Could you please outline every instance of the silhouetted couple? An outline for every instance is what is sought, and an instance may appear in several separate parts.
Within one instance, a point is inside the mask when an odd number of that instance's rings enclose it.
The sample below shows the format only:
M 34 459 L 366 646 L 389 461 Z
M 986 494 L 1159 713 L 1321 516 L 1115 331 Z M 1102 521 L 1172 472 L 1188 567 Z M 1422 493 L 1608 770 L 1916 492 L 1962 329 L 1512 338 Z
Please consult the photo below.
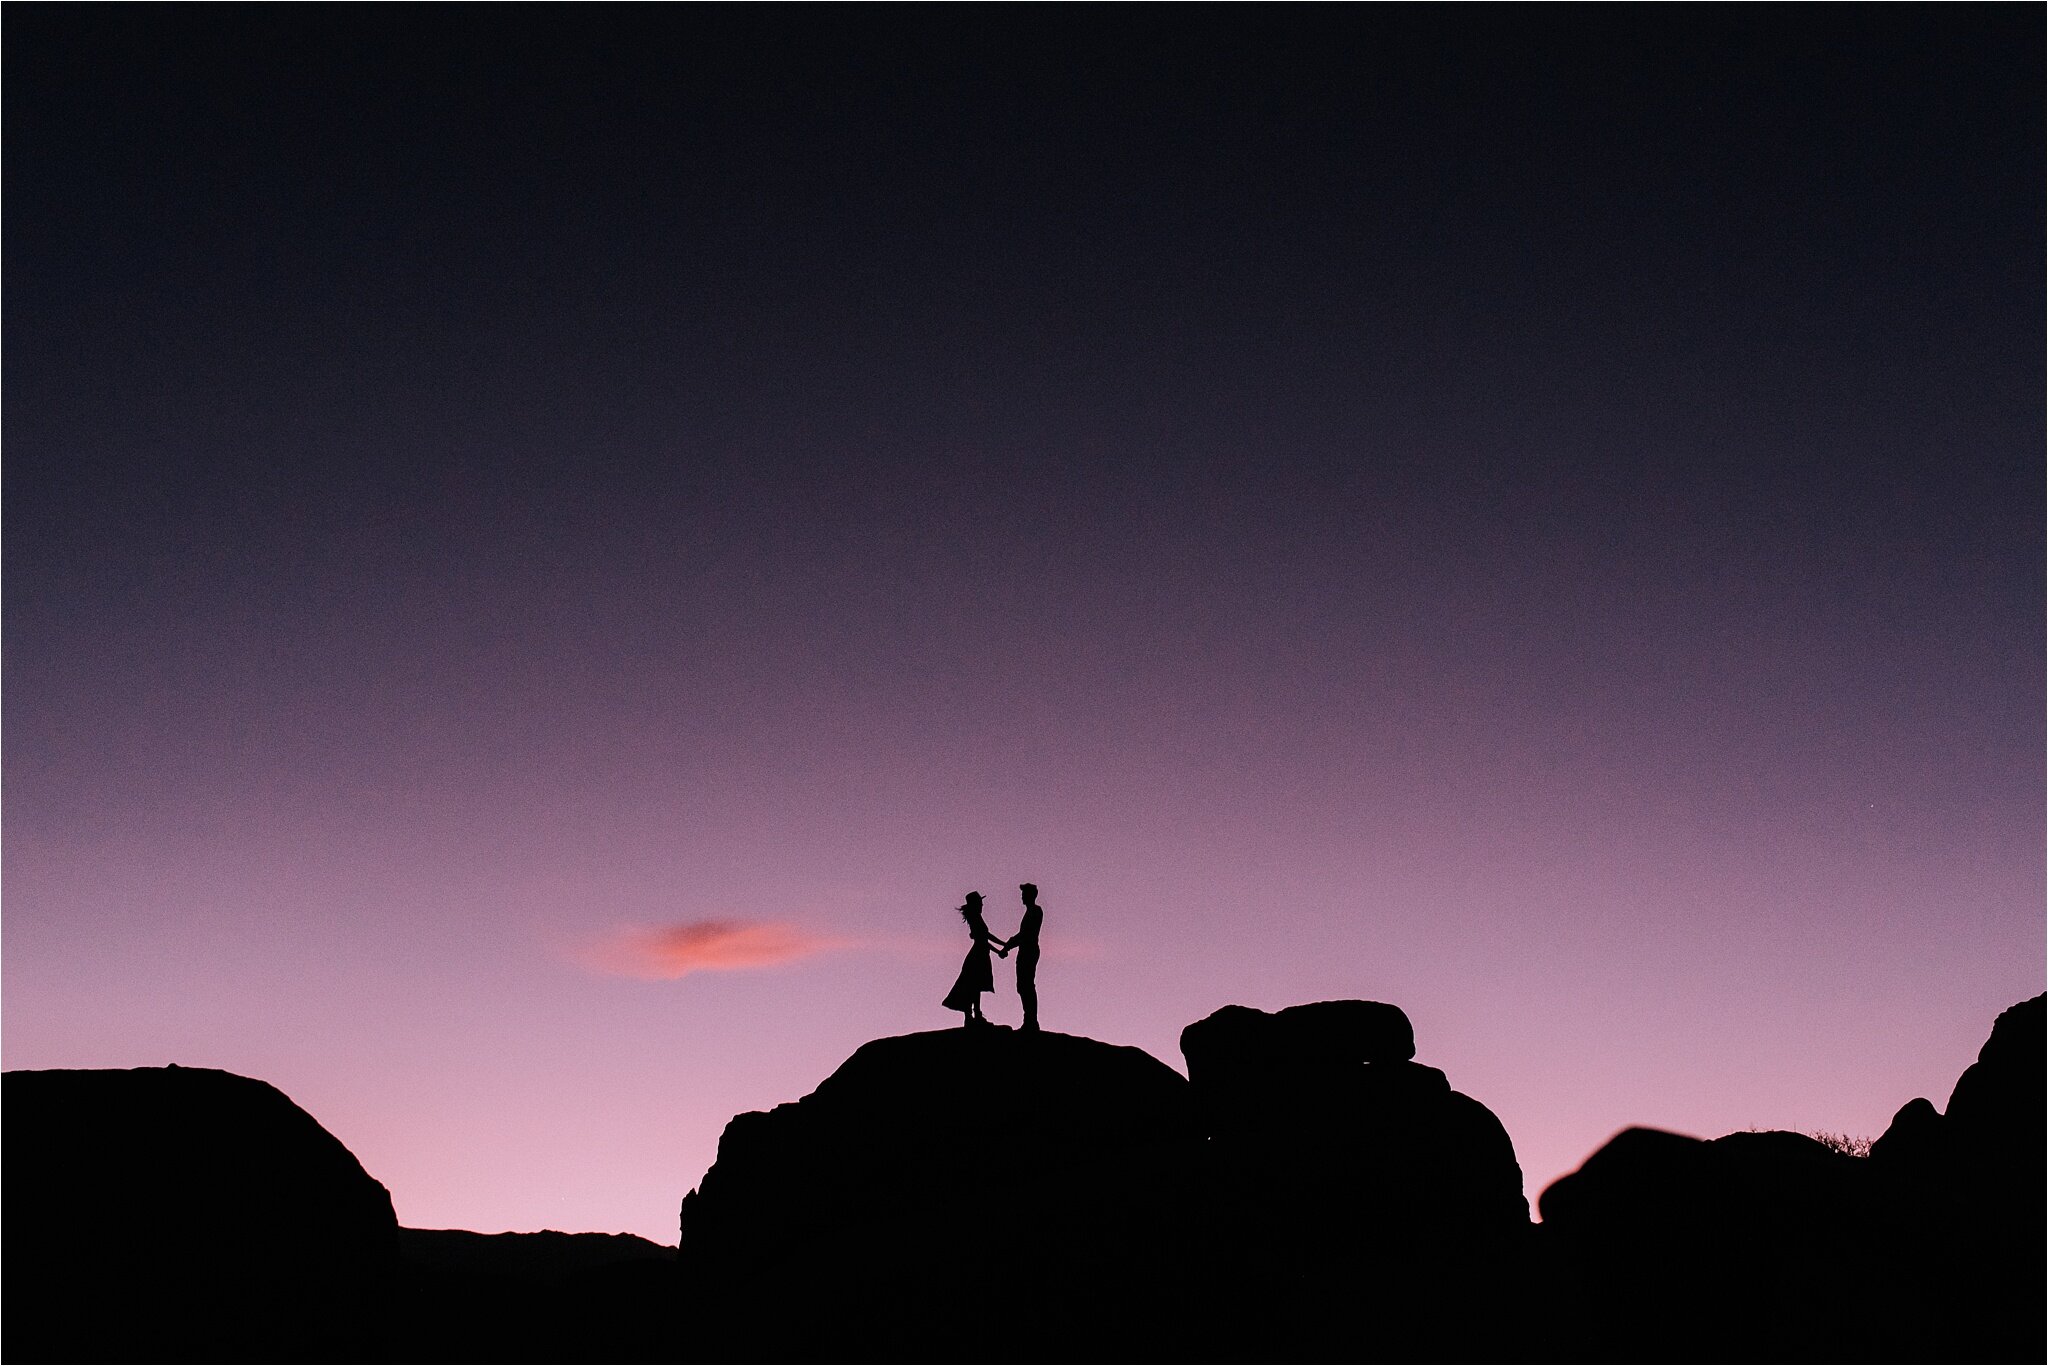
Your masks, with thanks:
M 991 948 L 1006 958 L 1012 949 L 1017 950 L 1016 980 L 1024 1012 L 1023 1030 L 1038 1031 L 1035 973 L 1039 958 L 1039 935 L 1043 919 L 1035 884 L 1020 884 L 1024 911 L 1018 932 L 1007 941 L 997 938 L 988 928 L 983 917 L 982 898 L 978 892 L 969 892 L 959 912 L 968 925 L 973 941 L 956 980 L 943 1003 L 945 1008 L 962 1011 L 967 1027 L 987 1023 L 980 1006 L 980 994 L 994 989 Z

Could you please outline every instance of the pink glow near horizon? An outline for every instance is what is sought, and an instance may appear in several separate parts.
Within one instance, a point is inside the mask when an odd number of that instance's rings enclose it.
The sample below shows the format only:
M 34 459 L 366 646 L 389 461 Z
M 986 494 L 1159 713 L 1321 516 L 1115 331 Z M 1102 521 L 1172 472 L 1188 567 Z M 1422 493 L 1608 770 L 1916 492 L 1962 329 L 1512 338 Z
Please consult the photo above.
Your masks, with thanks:
M 1049 951 L 1068 936 L 1093 941 L 1094 957 L 1049 955 L 1040 981 L 1048 1027 L 1139 1046 L 1179 1068 L 1178 1030 L 1230 1001 L 1270 1008 L 1333 996 L 1392 1000 L 1415 1019 L 1420 1057 L 1497 1111 L 1517 1144 L 1532 1199 L 1622 1126 L 1642 1123 L 1708 1135 L 1754 1126 L 1875 1133 L 1914 1094 L 1942 1103 L 2000 1009 L 2039 988 L 2041 880 L 2024 811 L 1964 810 L 1940 837 L 1902 838 L 1898 817 L 1823 789 L 1766 816 L 1717 813 L 1712 792 L 1615 794 L 1563 801 L 1562 774 L 1488 783 L 1474 770 L 1348 791 L 1339 809 L 1325 775 L 1307 806 L 1256 770 L 1232 787 L 1043 748 L 1043 781 L 1018 787 L 974 740 L 947 765 L 865 770 L 889 799 L 840 813 L 805 784 L 728 775 L 741 800 L 685 819 L 650 775 L 527 804 L 484 783 L 440 817 L 283 814 L 277 803 L 221 809 L 203 825 L 151 832 L 145 818 L 56 844 L 28 829 L 10 838 L 6 974 L 7 1066 L 217 1065 L 277 1083 L 353 1148 L 413 1226 L 624 1231 L 672 1241 L 676 1202 L 701 1178 L 730 1115 L 797 1099 L 868 1038 L 950 1025 L 939 1004 L 961 949 L 953 908 L 966 888 L 983 887 L 999 934 L 1017 918 L 1000 889 L 1030 877 L 1041 883 Z M 759 966 L 658 982 L 591 974 L 549 945 L 607 941 L 623 911 L 649 923 L 720 913 L 733 921 L 637 940 L 642 967 Z M 1447 824 L 1432 812 L 1454 790 L 1471 819 Z M 1015 1021 L 1006 967 L 990 1015 Z

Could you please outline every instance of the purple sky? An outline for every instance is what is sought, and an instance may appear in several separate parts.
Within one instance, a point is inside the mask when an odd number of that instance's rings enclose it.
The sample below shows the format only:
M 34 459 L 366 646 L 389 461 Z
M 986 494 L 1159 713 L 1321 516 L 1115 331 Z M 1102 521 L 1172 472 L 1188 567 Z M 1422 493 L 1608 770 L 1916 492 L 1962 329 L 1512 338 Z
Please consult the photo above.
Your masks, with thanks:
M 868 1038 L 943 1026 L 969 888 L 1009 932 L 1021 880 L 1044 889 L 1046 1026 L 1140 1047 L 1179 1067 L 1178 1030 L 1220 1006 L 1367 996 L 1408 1010 L 1424 1060 L 1501 1115 L 1535 1194 L 1626 1124 L 1879 1132 L 1908 1098 L 1945 1099 L 1999 1010 L 2043 988 L 2042 16 L 2038 8 L 1824 11 L 1056 11 L 499 11 L 485 34 L 450 11 L 65 9 L 10 12 L 6 56 L 4 1059 L 7 1068 L 215 1065 L 276 1083 L 356 1151 L 410 1226 L 628 1231 L 667 1241 L 731 1114 L 798 1098 Z M 1018 1017 L 1002 965 L 994 1018 Z

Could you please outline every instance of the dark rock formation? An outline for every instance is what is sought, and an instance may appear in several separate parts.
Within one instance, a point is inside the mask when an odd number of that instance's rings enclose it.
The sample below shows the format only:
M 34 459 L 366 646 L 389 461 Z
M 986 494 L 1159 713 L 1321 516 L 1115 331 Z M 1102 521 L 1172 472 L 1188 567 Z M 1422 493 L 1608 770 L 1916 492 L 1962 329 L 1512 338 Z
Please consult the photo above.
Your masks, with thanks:
M 673 1356 L 677 1307 L 675 1250 L 631 1235 L 557 1232 L 481 1234 L 462 1230 L 398 1230 L 403 1297 L 393 1342 L 395 1359 L 422 1361 L 611 1361 L 658 1360 Z
M 682 1207 L 679 1256 L 698 1329 L 716 1328 L 713 1344 L 757 1355 L 895 1356 L 1324 1357 L 1496 1354 L 1522 1330 L 1515 1308 L 1530 1226 L 1512 1146 L 1495 1116 L 1413 1058 L 1413 1030 L 1396 1006 L 1341 1000 L 1268 1013 L 1229 1006 L 1184 1032 L 1192 1084 L 1145 1054 L 1074 1037 L 963 1029 L 869 1043 L 810 1096 L 769 1113 L 736 1116 L 723 1137 L 717 1162 Z M 1361 1316 L 1362 1294 L 1381 1311 L 1370 1323 Z M 1488 1313 L 1463 1312 L 1475 1296 Z
M 1189 1177 L 1199 1144 L 1184 1079 L 1141 1051 L 1065 1035 L 985 1028 L 917 1034 L 867 1043 L 809 1096 L 766 1113 L 739 1114 L 726 1128 L 715 1164 L 681 1206 L 679 1258 L 693 1305 L 692 1330 L 752 1356 L 925 1359 L 1161 1355 L 1160 1335 L 1184 1320 L 1176 1278 L 1190 1233 Z
M 1944 1160 L 1949 1147 L 1949 1132 L 1939 1111 L 1925 1097 L 1917 1097 L 1900 1108 L 1883 1135 L 1873 1142 L 1869 1156 L 1888 1170 L 1900 1165 L 1923 1166 Z
M 1792 1133 L 1738 1133 L 1712 1141 L 1627 1129 L 1542 1194 L 1543 1225 L 1529 1226 L 1513 1148 L 1494 1115 L 1414 1059 L 1413 1031 L 1395 1006 L 1331 1001 L 1270 1014 L 1229 1006 L 1184 1031 L 1191 1082 L 1144 1053 L 1071 1036 L 962 1029 L 871 1042 L 803 1100 L 732 1120 L 702 1187 L 684 1200 L 678 1251 L 622 1235 L 397 1230 L 388 1196 L 341 1144 L 272 1086 L 198 1069 L 7 1073 L 5 1356 L 19 1360 L 552 1360 L 984 1358 L 1765 1360 L 2034 1360 L 2044 1356 L 2045 997 L 2004 1012 L 1942 1112 L 1916 1098 L 1861 1160 Z
M 1867 1160 L 1846 1157 L 1801 1134 L 1740 1132 L 1711 1142 L 1643 1129 L 1627 1130 L 1544 1192 L 1540 1203 L 1558 1333 L 1592 1359 L 2034 1360 L 2044 1355 L 2044 1139 L 2043 997 L 2001 1014 L 1980 1057 L 1959 1082 L 1946 1117 L 1923 1098 L 1904 1105 Z
M 1477 1233 L 1519 1229 L 1529 1223 L 1520 1170 L 1505 1129 L 1485 1106 L 1451 1089 L 1443 1072 L 1410 1061 L 1415 1051 L 1410 1023 L 1398 1007 L 1377 1002 L 1337 1001 L 1293 1007 L 1273 1014 L 1228 1006 L 1184 1029 L 1181 1040 L 1200 1115 L 1224 1166 L 1249 1181 L 1247 1204 L 1290 1221 L 1327 1222 L 1358 1228 L 1392 1224 L 1422 1236 L 1463 1240 Z
M 1415 1063 L 1413 1031 L 1400 1008 L 1377 1002 L 1335 1000 L 1268 1013 L 1230 1005 L 1185 1029 L 1181 1039 L 1200 1117 L 1209 1136 L 1203 1199 L 1216 1242 L 1204 1269 L 1203 1332 L 1230 1354 L 1317 1357 L 1412 1353 L 1485 1356 L 1507 1345 L 1488 1331 L 1513 1317 L 1452 1317 L 1425 1330 L 1422 1324 L 1476 1294 L 1497 1298 L 1524 1248 L 1530 1225 L 1520 1169 L 1506 1131 L 1487 1107 L 1452 1089 L 1442 1071 Z M 1372 1286 L 1376 1301 L 1402 1304 L 1405 1316 L 1363 1329 L 1356 1309 L 1359 1287 Z
M 1595 1359 L 1834 1359 L 1865 1354 L 1872 1303 L 1864 1268 L 1852 1250 L 1869 1246 L 1878 1235 L 1878 1211 L 1869 1196 L 1867 1165 L 1804 1135 L 1786 1132 L 1742 1132 L 1709 1142 L 1656 1130 L 1630 1129 L 1615 1137 L 1578 1170 L 1546 1188 L 1539 1204 L 1551 1253 L 1565 1264 L 1564 1283 L 1582 1287 L 1555 1326 Z
M 1345 1000 L 1298 1005 L 1273 1013 L 1228 1004 L 1182 1031 L 1181 1046 L 1191 1081 L 1198 1085 L 1226 1085 L 1279 1059 L 1290 1068 L 1327 1068 L 1356 1063 L 1396 1063 L 1409 1061 L 1416 1055 L 1412 1026 L 1401 1008 L 1380 1002 Z
M 2044 1209 L 2048 1207 L 2048 996 L 2038 996 L 2001 1012 L 1976 1062 L 1963 1072 L 1942 1115 L 1923 1097 L 1904 1105 L 1870 1153 L 1890 1214 L 1894 1252 L 1881 1269 L 1894 1335 L 1954 1359 L 2031 1360 L 2048 1355 L 2042 1308 L 2048 1260 L 2044 1252 Z
M 344 1146 L 281 1092 L 262 1082 L 216 1070 L 169 1067 L 102 1071 L 16 1071 L 4 1075 L 7 1284 L 4 1355 L 13 1360 L 348 1360 L 377 1355 L 396 1254 L 396 1225 L 389 1196 Z
M 2048 1117 L 2042 1104 L 2044 1075 L 2048 1075 L 2048 993 L 2011 1007 L 1999 1015 L 1976 1063 L 1964 1070 L 1952 1093 L 1944 1116 L 1958 1131 L 1958 1140 L 1978 1148 L 1980 1157 L 1996 1161 L 1996 1154 L 2009 1153 L 2018 1162 L 2037 1172 L 2048 1137 Z
M 674 1263 L 676 1249 L 628 1234 L 543 1232 L 484 1234 L 462 1230 L 433 1230 L 402 1228 L 398 1230 L 399 1259 L 408 1272 L 423 1277 L 471 1277 L 501 1279 L 511 1285 L 556 1287 L 584 1276 L 626 1265 L 656 1264 L 666 1266 Z
M 1588 1239 L 1625 1239 L 1670 1229 L 1673 1238 L 1686 1238 L 1698 1223 L 1712 1215 L 1695 1196 L 1709 1185 L 1708 1144 L 1696 1138 L 1648 1128 L 1629 1128 L 1592 1153 L 1579 1170 L 1555 1182 L 1542 1193 L 1538 1205 L 1546 1229 Z

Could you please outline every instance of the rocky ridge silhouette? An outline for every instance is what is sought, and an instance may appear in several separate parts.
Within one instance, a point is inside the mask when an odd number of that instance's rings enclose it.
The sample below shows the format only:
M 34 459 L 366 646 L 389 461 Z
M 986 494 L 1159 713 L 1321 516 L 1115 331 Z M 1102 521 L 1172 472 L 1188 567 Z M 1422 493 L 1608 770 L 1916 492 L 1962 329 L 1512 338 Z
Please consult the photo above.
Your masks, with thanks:
M 316 1356 L 337 1360 L 382 1350 L 380 1316 L 397 1271 L 397 1226 L 389 1194 L 341 1143 L 273 1086 L 223 1071 L 173 1066 L 127 1070 L 16 1071 L 4 1074 L 5 1142 L 0 1151 L 6 1241 L 4 1351 L 6 1359 L 67 1361 L 252 1360 L 270 1357 L 280 1343 L 317 1342 Z
M 993 1329 L 1021 1355 L 1068 1355 L 1083 1341 L 1117 1354 L 1141 1354 L 1143 1325 L 1172 1319 L 1185 1299 L 1169 1268 L 1189 1221 L 1188 1192 L 1200 1151 L 1187 1080 L 1142 1051 L 1063 1034 L 979 1027 L 888 1038 L 866 1044 L 810 1095 L 769 1112 L 738 1115 L 726 1128 L 715 1164 L 681 1206 L 680 1257 L 685 1279 L 704 1299 L 703 1328 L 771 1356 L 932 1356 L 985 1354 Z M 994 1307 L 1021 1294 L 1012 1313 Z
M 978 1027 L 867 1043 L 807 1097 L 729 1123 L 715 1164 L 682 1205 L 678 1250 L 612 1235 L 490 1235 L 397 1228 L 388 1194 L 319 1123 L 262 1081 L 194 1068 L 7 1073 L 5 1356 L 20 1360 L 632 1360 L 904 1357 L 1643 1360 L 2038 1359 L 2044 1352 L 2043 1159 L 2048 996 L 2006 1010 L 1941 1112 L 1923 1097 L 1906 1104 L 1865 1159 L 1790 1133 L 1738 1133 L 1711 1141 L 1637 1128 L 1619 1134 L 1541 1196 L 1542 1224 L 1531 1224 L 1512 1144 L 1492 1113 L 1420 1062 L 1406 1015 L 1384 1002 L 1320 1002 L 1271 1013 L 1227 1006 L 1183 1031 L 1187 1078 L 1140 1051 L 1072 1036 Z M 133 1252 L 110 1256 L 110 1229 L 129 1233 Z

